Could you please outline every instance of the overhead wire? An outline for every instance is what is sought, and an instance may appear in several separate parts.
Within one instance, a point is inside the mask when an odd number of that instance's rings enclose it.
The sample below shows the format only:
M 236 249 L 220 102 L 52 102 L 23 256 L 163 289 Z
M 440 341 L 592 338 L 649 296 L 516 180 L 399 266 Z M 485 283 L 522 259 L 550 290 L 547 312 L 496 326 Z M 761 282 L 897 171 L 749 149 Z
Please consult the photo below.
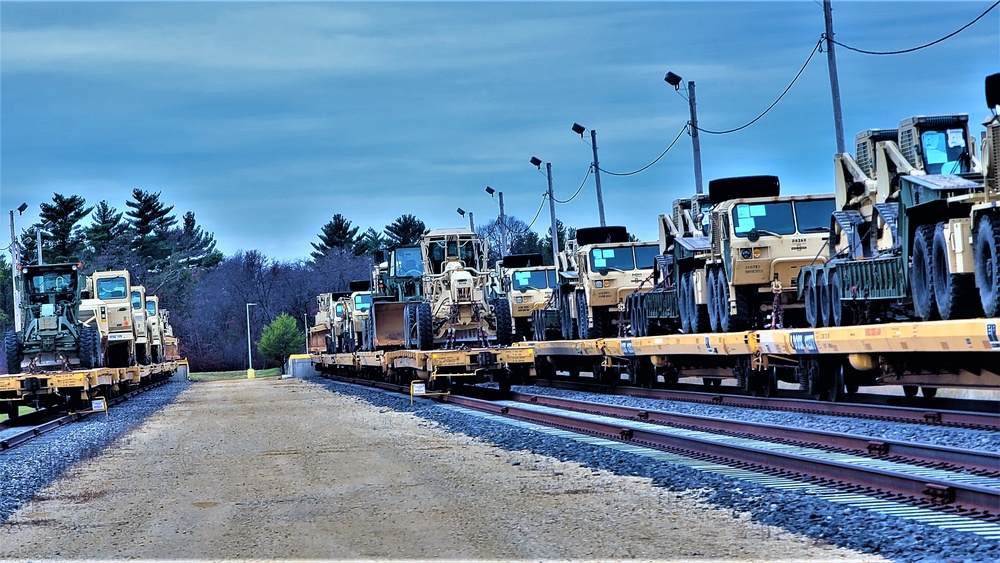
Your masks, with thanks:
M 510 235 L 518 235 L 523 234 L 528 232 L 539 217 L 542 210 L 546 201 L 548 196 L 547 192 L 542 194 L 542 200 L 540 205 L 534 217 L 528 225 L 522 230 L 507 233 Z
M 891 51 L 876 51 L 866 50 L 850 46 L 831 38 L 830 42 L 849 50 L 863 54 L 876 55 L 892 55 L 903 54 L 913 52 L 927 48 L 947 40 L 968 28 L 977 22 L 1000 5 L 1000 0 L 994 3 L 985 11 L 977 17 L 957 30 L 945 36 L 931 42 L 915 47 L 906 49 Z M 824 40 L 826 38 L 824 33 Z
M 664 156 L 669 152 L 687 129 L 687 123 L 680 130 L 668 147 L 658 156 L 653 161 L 639 169 L 626 173 L 619 173 L 608 171 L 603 168 L 597 167 L 600 171 L 613 176 L 628 176 L 637 174 L 649 168 L 655 164 Z
M 557 203 L 563 204 L 568 203 L 572 201 L 580 194 L 588 179 L 590 174 L 593 170 L 593 163 L 588 168 L 587 172 L 581 184 L 572 197 L 566 200 L 559 200 L 553 196 L 553 201 Z
M 773 103 L 772 103 L 760 114 L 752 120 L 742 126 L 731 129 L 719 131 L 709 130 L 697 126 L 698 131 L 708 134 L 718 135 L 727 134 L 739 131 L 748 127 L 762 118 L 772 109 L 776 106 L 798 80 L 816 53 L 819 52 L 825 37 L 821 37 L 813 48 L 805 62 L 789 84 Z

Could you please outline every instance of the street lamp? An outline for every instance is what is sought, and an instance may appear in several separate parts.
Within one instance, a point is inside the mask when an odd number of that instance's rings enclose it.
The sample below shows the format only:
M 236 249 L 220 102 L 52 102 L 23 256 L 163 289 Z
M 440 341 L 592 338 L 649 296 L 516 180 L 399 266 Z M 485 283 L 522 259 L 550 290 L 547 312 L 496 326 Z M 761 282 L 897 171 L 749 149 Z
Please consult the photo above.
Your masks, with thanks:
M 591 129 L 591 141 L 594 159 L 593 163 L 596 187 L 598 205 L 600 222 L 600 227 L 606 227 L 605 215 L 601 185 L 600 180 L 600 171 L 597 152 L 596 130 Z M 572 130 L 583 138 L 586 128 L 578 123 L 573 123 Z
M 43 265 L 42 246 L 42 233 L 46 234 L 50 236 L 54 235 L 46 229 L 50 229 L 53 227 L 53 223 L 49 221 L 44 224 L 46 225 L 41 226 L 36 229 L 37 241 L 37 259 L 38 265 Z
M 249 310 L 251 306 L 256 306 L 258 303 L 246 303 L 247 336 L 248 346 L 248 362 L 247 379 L 254 379 L 255 373 L 252 367 L 252 356 L 251 341 L 250 318 Z
M 694 167 L 696 194 L 703 194 L 703 189 L 700 150 L 699 132 L 697 118 L 695 90 L 695 85 L 694 81 L 688 81 L 688 98 L 690 113 L 690 120 L 689 124 L 692 141 L 694 160 Z M 678 90 L 683 79 L 672 72 L 668 72 L 663 80 Z
M 553 194 L 553 188 L 551 168 L 551 163 L 545 163 L 548 186 L 548 197 L 550 205 L 551 224 L 550 231 L 550 235 L 552 240 L 553 262 L 554 266 L 558 269 L 558 236 L 556 224 L 555 202 Z M 541 167 L 542 161 L 533 155 L 529 162 L 537 168 Z
M 508 249 L 507 231 L 504 207 L 503 195 L 503 191 L 497 192 L 492 187 L 488 186 L 484 189 L 492 198 L 496 192 L 498 193 L 499 205 L 500 237 L 501 235 L 501 259 L 507 253 Z
M 21 309 L 19 305 L 20 284 L 21 250 L 20 244 L 16 237 L 15 226 L 15 218 L 14 211 L 10 210 L 10 234 L 11 242 L 10 247 L 13 288 L 14 306 L 14 328 L 16 332 L 20 332 L 21 328 Z M 17 209 L 19 217 L 28 207 L 27 203 L 23 203 Z
M 473 212 L 469 211 L 467 212 L 461 208 L 457 208 L 456 212 L 464 218 L 468 213 L 469 223 L 469 227 L 470 231 L 475 232 L 473 216 Z

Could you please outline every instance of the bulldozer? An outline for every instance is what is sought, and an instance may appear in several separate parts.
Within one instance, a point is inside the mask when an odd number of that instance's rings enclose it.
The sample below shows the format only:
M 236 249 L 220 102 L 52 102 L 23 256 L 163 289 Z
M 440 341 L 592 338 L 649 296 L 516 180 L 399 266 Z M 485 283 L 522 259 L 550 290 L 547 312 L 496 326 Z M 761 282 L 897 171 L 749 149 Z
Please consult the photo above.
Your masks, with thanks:
M 5 335 L 6 357 L 9 373 L 53 371 L 66 371 L 74 369 L 89 369 L 97 366 L 98 334 L 96 328 L 79 324 L 79 310 L 81 299 L 81 276 L 78 264 L 45 264 L 25 266 L 20 278 L 23 284 L 19 295 L 23 329 L 19 331 L 12 329 Z

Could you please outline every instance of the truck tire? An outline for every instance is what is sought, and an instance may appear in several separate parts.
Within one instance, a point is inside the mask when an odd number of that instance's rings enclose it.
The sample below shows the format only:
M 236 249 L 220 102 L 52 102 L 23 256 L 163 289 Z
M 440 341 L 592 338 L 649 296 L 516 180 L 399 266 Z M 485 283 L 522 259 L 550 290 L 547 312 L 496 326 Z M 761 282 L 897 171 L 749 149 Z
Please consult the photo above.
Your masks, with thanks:
M 815 284 L 815 277 L 813 272 L 809 272 L 805 276 L 803 283 L 804 289 L 804 306 L 807 321 L 811 327 L 818 328 L 822 325 L 819 313 L 818 301 L 818 297 Z
M 494 307 L 494 311 L 496 319 L 496 339 L 498 344 L 504 346 L 509 346 L 512 342 L 513 337 L 512 326 L 513 320 L 511 314 L 509 301 L 505 298 L 501 298 L 496 300 Z
M 691 332 L 695 334 L 710 332 L 707 305 L 703 305 L 697 304 L 693 279 L 693 273 L 688 272 L 688 297 Z
M 828 327 L 833 326 L 831 294 L 831 289 L 829 284 L 828 271 L 824 269 L 817 272 L 816 277 L 816 287 L 817 301 L 819 308 L 819 316 L 823 325 Z
M 833 269 L 830 272 L 830 289 L 831 311 L 833 326 L 849 326 L 854 324 L 853 313 L 848 304 L 841 300 L 842 286 L 841 276 L 839 270 Z
M 720 311 L 720 332 L 741 331 L 749 329 L 751 324 L 750 313 L 750 293 L 744 288 L 735 288 L 735 295 L 736 313 L 730 314 L 728 303 L 730 290 L 728 281 L 720 270 L 719 280 L 722 303 Z
M 434 336 L 432 331 L 433 329 L 432 315 L 429 303 L 424 302 L 418 304 L 416 308 L 417 342 L 417 346 L 418 350 L 428 350 L 432 349 Z
M 692 292 L 690 287 L 691 281 L 690 276 L 690 272 L 686 272 L 681 274 L 678 286 L 678 306 L 681 324 L 681 332 L 687 334 L 692 333 L 691 324 L 691 312 L 690 314 Z
M 1000 215 L 984 215 L 979 222 L 978 232 L 975 241 L 974 260 L 975 282 L 979 289 L 980 301 L 986 317 L 995 317 L 1000 316 Z
M 97 332 L 94 327 L 84 326 L 80 330 L 78 345 L 78 353 L 81 367 L 84 369 L 92 369 L 98 367 L 97 359 L 95 354 L 97 347 Z
M 589 311 L 587 307 L 586 298 L 585 294 L 582 292 L 575 292 L 577 319 L 577 338 L 582 340 L 590 338 L 589 319 Z
M 570 308 L 571 304 L 569 295 L 561 292 L 560 297 L 560 310 L 559 308 L 562 336 L 563 340 L 573 340 L 576 332 L 575 321 L 572 316 Z
M 720 319 L 720 315 L 722 307 L 719 291 L 718 268 L 710 266 L 707 270 L 707 295 L 710 331 L 716 333 L 721 331 Z
M 13 329 L 9 329 L 5 336 L 5 356 L 7 364 L 7 373 L 12 374 L 17 374 L 21 372 L 21 367 L 22 353 L 20 341 L 18 335 Z
M 949 251 L 944 228 L 947 223 L 941 222 L 935 227 L 932 250 L 933 276 L 932 286 L 940 317 L 945 320 L 977 316 L 978 301 L 975 297 L 974 286 L 974 278 L 966 274 L 951 274 L 949 266 Z
M 922 225 L 916 229 L 914 240 L 910 269 L 910 287 L 915 315 L 925 321 L 938 319 L 938 312 L 933 285 L 933 242 L 935 229 L 935 225 Z

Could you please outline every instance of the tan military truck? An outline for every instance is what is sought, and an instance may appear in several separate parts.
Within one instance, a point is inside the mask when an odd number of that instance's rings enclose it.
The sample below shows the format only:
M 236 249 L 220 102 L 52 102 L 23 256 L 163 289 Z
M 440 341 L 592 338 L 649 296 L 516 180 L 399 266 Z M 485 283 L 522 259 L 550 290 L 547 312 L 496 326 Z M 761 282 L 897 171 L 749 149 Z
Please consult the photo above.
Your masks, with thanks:
M 90 277 L 93 290 L 92 297 L 88 304 L 91 311 L 96 309 L 101 318 L 96 323 L 102 334 L 104 358 L 103 365 L 110 367 L 128 367 L 136 364 L 136 338 L 131 297 L 131 277 L 128 271 L 122 270 L 94 272 Z M 102 302 L 103 306 L 95 302 Z
M 160 313 L 159 300 L 158 296 L 148 294 L 145 298 L 145 304 L 147 323 L 149 330 L 149 361 L 154 364 L 163 362 L 164 352 L 164 346 L 163 319 Z
M 152 339 L 146 308 L 146 302 L 145 287 L 141 285 L 131 286 L 130 297 L 130 301 L 132 309 L 132 324 L 135 337 L 135 344 L 136 362 L 141 365 L 147 365 L 151 363 L 151 355 L 150 346 Z
M 352 352 L 359 350 L 364 340 L 365 321 L 369 315 L 372 305 L 372 294 L 369 280 L 351 281 L 348 288 L 352 291 L 343 295 L 334 303 L 331 318 L 333 330 L 333 346 L 335 352 Z
M 501 263 L 502 287 L 505 291 L 512 320 L 515 342 L 527 339 L 540 339 L 535 333 L 532 313 L 547 306 L 551 299 L 556 283 L 556 270 L 554 265 L 542 266 L 542 254 L 505 255 Z

